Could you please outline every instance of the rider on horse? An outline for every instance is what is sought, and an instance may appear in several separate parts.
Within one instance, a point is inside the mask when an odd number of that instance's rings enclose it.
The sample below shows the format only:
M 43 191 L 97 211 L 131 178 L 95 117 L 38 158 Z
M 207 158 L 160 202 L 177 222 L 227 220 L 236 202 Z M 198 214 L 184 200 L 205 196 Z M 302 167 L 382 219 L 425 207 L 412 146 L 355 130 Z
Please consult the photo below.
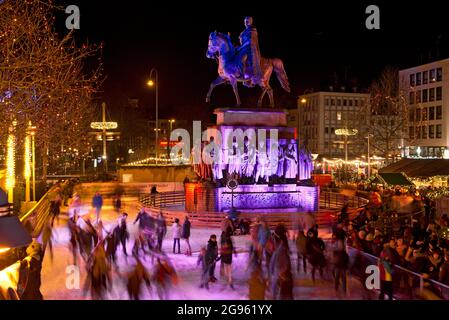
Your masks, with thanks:
M 252 87 L 260 81 L 262 77 L 261 65 L 260 64 L 261 57 L 259 48 L 258 37 L 257 29 L 253 25 L 253 18 L 248 16 L 244 18 L 245 29 L 239 36 L 241 46 L 237 48 L 243 65 L 243 72 L 245 80 L 244 85 L 248 87 Z

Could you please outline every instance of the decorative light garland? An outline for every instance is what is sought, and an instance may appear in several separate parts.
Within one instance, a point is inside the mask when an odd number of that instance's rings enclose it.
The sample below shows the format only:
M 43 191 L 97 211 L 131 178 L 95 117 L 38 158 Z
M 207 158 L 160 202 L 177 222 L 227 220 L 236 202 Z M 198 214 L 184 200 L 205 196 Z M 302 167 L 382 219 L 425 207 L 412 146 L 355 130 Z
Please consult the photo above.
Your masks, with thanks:
M 26 135 L 25 140 L 25 144 L 24 163 L 24 175 L 25 179 L 29 179 L 31 176 L 31 154 L 31 150 L 30 143 L 31 145 L 31 140 L 29 135 Z
M 351 160 L 346 162 L 346 161 L 342 159 L 328 160 L 330 159 L 323 158 L 321 162 L 316 162 L 319 166 L 322 161 L 328 164 L 335 165 L 342 164 L 367 166 L 368 164 L 367 162 L 360 160 Z M 378 165 L 382 163 L 379 161 L 373 161 L 369 163 L 371 164 L 369 165 Z
M 106 130 L 117 129 L 118 127 L 118 123 L 116 122 L 93 122 L 89 125 L 92 129 L 101 130 Z
M 12 203 L 13 197 L 13 191 L 15 184 L 15 149 L 16 143 L 14 134 L 12 132 L 8 135 L 7 144 L 7 148 L 6 167 L 7 165 L 6 174 L 6 180 L 5 185 L 8 192 L 8 201 Z
M 172 159 L 160 158 L 152 157 L 151 157 L 137 161 L 132 162 L 124 165 L 125 166 L 135 166 L 137 165 L 148 164 L 148 162 L 160 162 L 164 163 L 165 161 L 165 164 L 173 162 L 172 161 Z M 190 159 L 182 158 L 182 160 L 186 163 L 184 164 L 188 164 L 190 163 Z

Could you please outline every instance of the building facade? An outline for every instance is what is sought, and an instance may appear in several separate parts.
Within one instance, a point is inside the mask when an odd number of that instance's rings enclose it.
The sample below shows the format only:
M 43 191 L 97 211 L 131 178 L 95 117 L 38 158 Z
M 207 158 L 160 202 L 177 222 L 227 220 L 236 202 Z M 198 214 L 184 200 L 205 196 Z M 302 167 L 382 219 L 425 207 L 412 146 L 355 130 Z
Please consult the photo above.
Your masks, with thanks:
M 367 153 L 366 148 L 363 138 L 366 135 L 369 110 L 366 105 L 369 103 L 369 94 L 352 92 L 325 92 L 321 91 L 303 95 L 298 98 L 298 120 L 300 145 L 305 144 L 309 151 L 314 154 L 318 154 L 320 157 L 345 159 L 345 145 L 347 149 L 348 160 L 358 158 Z M 354 132 L 357 131 L 357 135 L 347 136 L 338 135 L 343 129 L 347 129 Z
M 413 157 L 438 158 L 446 157 L 447 159 L 449 144 L 449 59 L 445 59 L 407 69 L 401 70 L 399 74 L 400 85 L 408 100 L 409 121 L 408 134 L 409 142 L 406 148 L 406 157 Z

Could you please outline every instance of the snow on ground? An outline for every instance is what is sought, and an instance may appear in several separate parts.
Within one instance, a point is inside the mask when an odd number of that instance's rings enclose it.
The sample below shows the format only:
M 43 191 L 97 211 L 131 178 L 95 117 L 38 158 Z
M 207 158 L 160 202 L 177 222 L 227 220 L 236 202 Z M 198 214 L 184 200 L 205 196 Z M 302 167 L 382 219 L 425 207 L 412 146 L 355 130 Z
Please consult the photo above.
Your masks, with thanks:
M 178 284 L 170 290 L 169 299 L 184 300 L 237 300 L 248 299 L 248 289 L 247 280 L 249 275 L 246 270 L 248 256 L 247 251 L 249 247 L 250 241 L 248 236 L 237 236 L 233 238 L 239 255 L 233 259 L 233 274 L 235 290 L 230 289 L 226 284 L 225 280 L 220 279 L 220 264 L 217 263 L 215 274 L 219 281 L 211 285 L 209 290 L 199 288 L 201 268 L 196 266 L 197 256 L 201 247 L 206 245 L 211 234 L 220 235 L 220 229 L 192 228 L 190 241 L 193 253 L 190 257 L 183 254 L 172 254 L 172 241 L 171 228 L 169 227 L 163 245 L 163 249 L 167 254 L 176 270 L 180 280 Z M 45 300 L 82 300 L 91 298 L 89 292 L 84 292 L 83 287 L 86 276 L 84 264 L 80 262 L 80 289 L 67 289 L 66 283 L 70 278 L 66 268 L 72 264 L 72 257 L 68 246 L 69 234 L 63 218 L 52 234 L 54 238 L 53 261 L 47 251 L 43 264 L 41 290 Z M 294 295 L 296 299 L 361 299 L 360 283 L 353 279 L 349 279 L 349 292 L 345 297 L 342 293 L 336 294 L 330 276 L 326 275 L 324 280 L 318 279 L 315 284 L 311 281 L 310 274 L 294 273 L 295 281 Z M 113 268 L 113 286 L 106 299 L 123 300 L 129 298 L 126 289 L 126 276 L 133 268 L 136 260 L 131 256 L 124 256 L 120 246 L 117 251 L 118 269 Z M 127 250 L 130 254 L 134 242 L 133 238 L 138 226 L 133 224 L 137 209 L 129 210 L 128 227 L 132 239 L 128 240 Z M 117 214 L 111 208 L 105 207 L 102 216 L 106 229 L 110 230 L 115 226 Z M 141 299 L 159 299 L 155 292 L 145 291 Z M 150 256 L 141 261 L 151 273 L 153 266 Z M 293 267 L 296 271 L 296 254 L 292 253 Z M 185 252 L 185 243 L 181 239 L 181 253 Z M 290 244 L 293 253 L 295 250 L 293 243 Z M 266 298 L 270 298 L 268 290 Z

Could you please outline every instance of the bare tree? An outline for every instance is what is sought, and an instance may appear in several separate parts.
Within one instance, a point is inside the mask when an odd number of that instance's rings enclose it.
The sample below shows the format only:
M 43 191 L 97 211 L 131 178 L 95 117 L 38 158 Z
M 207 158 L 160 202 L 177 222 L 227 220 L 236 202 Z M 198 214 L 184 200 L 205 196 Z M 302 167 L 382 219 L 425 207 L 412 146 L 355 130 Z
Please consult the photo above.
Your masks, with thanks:
M 86 44 L 78 46 L 75 41 L 73 31 L 67 30 L 66 34 L 60 35 L 55 30 L 55 12 L 63 9 L 56 6 L 53 1 L 29 0 L 4 0 L 0 6 L 0 143 L 5 142 L 5 136 L 12 120 L 16 120 L 18 141 L 22 141 L 28 121 L 37 127 L 36 136 L 36 143 L 43 162 L 43 177 L 47 172 L 48 159 L 57 159 L 66 148 L 77 149 L 81 154 L 86 145 L 83 140 L 87 132 L 95 110 L 91 102 L 92 97 L 96 93 L 101 82 L 101 46 Z M 92 67 L 87 69 L 86 62 Z
M 399 82 L 399 74 L 397 69 L 392 67 L 387 67 L 382 72 L 379 78 L 373 82 L 370 88 L 370 102 L 366 107 L 368 133 L 372 135 L 370 145 L 372 152 L 385 158 L 389 162 L 400 156 L 404 147 L 409 141 L 408 131 L 409 115 L 407 98 Z

